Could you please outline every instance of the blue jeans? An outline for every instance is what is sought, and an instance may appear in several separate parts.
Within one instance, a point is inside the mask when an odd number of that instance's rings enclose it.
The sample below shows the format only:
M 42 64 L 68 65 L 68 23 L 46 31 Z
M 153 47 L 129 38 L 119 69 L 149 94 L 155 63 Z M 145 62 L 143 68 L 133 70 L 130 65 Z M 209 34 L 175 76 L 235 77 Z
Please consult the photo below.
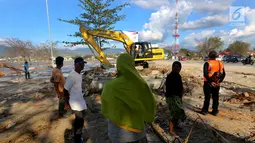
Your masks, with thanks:
M 146 136 L 146 132 L 144 128 L 141 133 L 138 133 L 125 130 L 121 128 L 115 124 L 110 121 L 109 120 L 108 127 L 108 135 L 111 141 L 111 143 L 125 143 L 130 142 L 143 143 L 147 143 Z

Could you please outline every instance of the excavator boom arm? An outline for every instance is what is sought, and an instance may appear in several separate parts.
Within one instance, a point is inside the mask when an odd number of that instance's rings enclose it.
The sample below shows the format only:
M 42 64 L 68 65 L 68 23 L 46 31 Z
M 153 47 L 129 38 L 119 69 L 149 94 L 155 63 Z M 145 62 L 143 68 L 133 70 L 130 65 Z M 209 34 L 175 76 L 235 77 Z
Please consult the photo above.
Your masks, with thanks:
M 104 53 L 100 47 L 99 47 L 94 38 L 93 35 L 89 34 L 87 30 L 81 26 L 80 29 L 81 34 L 82 32 L 83 39 L 89 43 L 91 45 L 88 45 L 92 52 L 98 60 L 102 63 L 106 64 L 107 66 L 111 66 L 111 64 L 107 59 Z M 99 57 L 95 55 L 91 47 L 92 46 L 94 48 L 99 55 Z
M 93 36 L 96 37 L 100 37 L 113 40 L 118 41 L 122 43 L 123 43 L 124 47 L 128 54 L 129 52 L 130 54 L 131 46 L 133 43 L 133 42 L 127 35 L 120 31 L 103 30 L 97 29 L 99 30 L 87 30 L 83 27 L 81 25 L 80 29 L 84 31 L 87 31 L 88 34 Z

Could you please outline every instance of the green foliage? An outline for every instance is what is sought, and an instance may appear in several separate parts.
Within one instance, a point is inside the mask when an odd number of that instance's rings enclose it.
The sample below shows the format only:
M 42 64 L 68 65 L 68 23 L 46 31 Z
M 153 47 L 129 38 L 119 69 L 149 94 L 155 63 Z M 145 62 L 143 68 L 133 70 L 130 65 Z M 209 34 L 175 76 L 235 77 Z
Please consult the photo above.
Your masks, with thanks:
M 231 52 L 233 54 L 245 56 L 247 53 L 251 44 L 246 42 L 240 41 L 236 41 L 234 42 L 228 46 L 227 50 Z
M 110 30 L 114 29 L 114 24 L 115 24 L 119 21 L 123 20 L 125 17 L 125 15 L 121 14 L 118 13 L 123 10 L 123 8 L 129 5 L 128 3 L 125 3 L 121 5 L 115 6 L 113 6 L 115 0 L 79 0 L 80 4 L 78 6 L 83 9 L 84 12 L 79 15 L 79 16 L 72 20 L 68 20 L 58 19 L 61 21 L 77 25 L 82 25 L 88 29 L 94 30 L 99 29 L 106 30 Z M 72 36 L 81 38 L 80 41 L 74 42 L 64 41 L 64 43 L 73 45 L 82 44 L 88 44 L 87 42 L 83 40 L 81 33 L 79 31 L 69 36 Z M 107 41 L 101 38 L 95 37 L 97 44 L 102 48 L 103 44 L 108 43 Z
M 223 42 L 222 39 L 219 37 L 209 37 L 211 38 L 207 38 L 199 44 L 198 43 L 197 48 L 199 52 L 200 56 L 204 56 L 208 55 L 209 52 L 213 50 L 217 51 L 221 50 L 224 44 L 224 40 Z
M 180 57 L 181 56 L 184 56 L 190 59 L 195 57 L 196 55 L 197 54 L 193 51 L 187 49 L 181 48 L 179 52 Z

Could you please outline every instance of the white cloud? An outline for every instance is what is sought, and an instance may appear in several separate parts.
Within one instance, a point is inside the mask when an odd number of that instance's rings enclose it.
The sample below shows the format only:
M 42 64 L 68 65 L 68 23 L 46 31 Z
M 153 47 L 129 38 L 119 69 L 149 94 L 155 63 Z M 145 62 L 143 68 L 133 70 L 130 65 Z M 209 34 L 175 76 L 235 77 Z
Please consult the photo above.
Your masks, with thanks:
M 245 26 L 245 28 L 241 30 L 236 28 L 231 30 L 230 32 L 230 36 L 236 38 L 240 38 L 244 37 L 255 36 L 255 25 L 247 25 L 249 26 Z
M 169 0 L 131 0 L 131 3 L 133 3 L 143 8 L 148 9 L 153 9 L 160 8 L 162 6 L 171 4 L 169 2 Z
M 63 44 L 63 47 L 67 49 L 73 50 L 83 48 L 89 48 L 87 47 L 89 46 L 80 44 L 73 46 L 70 44 Z M 61 45 L 60 47 L 62 47 Z
M 228 11 L 229 6 L 236 0 L 186 0 L 187 3 L 191 3 L 194 11 L 202 13 L 212 14 L 213 15 Z M 159 8 L 162 6 L 175 6 L 175 4 L 176 0 L 131 0 L 131 3 L 133 3 L 143 8 L 148 9 L 154 9 Z M 179 1 L 180 4 L 183 1 Z
M 228 14 L 218 14 L 223 12 L 227 12 L 229 7 L 234 0 L 224 0 L 226 1 L 218 0 L 189 0 L 187 1 L 179 1 L 179 20 L 180 30 L 192 30 L 201 29 L 220 26 L 224 25 L 228 23 Z M 174 30 L 174 19 L 176 11 L 175 4 L 175 0 L 170 0 L 168 5 L 166 0 L 161 1 L 159 0 L 159 4 L 163 3 L 159 10 L 156 12 L 152 13 L 148 22 L 144 24 L 143 29 L 139 33 L 139 39 L 144 41 L 145 40 L 151 40 L 154 42 L 159 41 L 157 42 L 162 42 L 168 37 L 172 35 Z M 186 22 L 186 20 L 192 11 L 210 14 L 206 17 L 193 21 Z M 132 1 L 136 4 L 143 7 L 152 8 L 153 6 L 158 7 L 158 5 L 154 4 L 153 0 L 140 0 L 136 1 Z
M 248 24 L 251 24 L 249 25 L 254 24 L 255 24 L 255 9 L 252 9 L 248 7 L 245 8 L 245 13 L 247 20 Z
M 0 48 L 6 47 L 7 46 L 6 39 L 4 38 L 0 38 Z
M 225 48 L 227 48 L 229 44 L 235 41 L 236 40 L 241 40 L 245 42 L 251 43 L 253 45 L 255 44 L 255 40 L 254 42 L 255 36 L 255 9 L 246 8 L 246 17 L 248 21 L 248 24 L 242 27 L 236 27 L 233 29 L 227 31 L 225 30 L 221 30 L 217 31 L 213 30 L 205 30 L 199 33 L 192 33 L 184 38 L 184 39 L 181 43 L 181 47 L 190 49 L 195 47 L 199 42 L 200 41 L 208 37 L 214 36 L 218 36 L 222 38 L 223 39 Z
M 245 11 L 247 20 L 247 25 L 246 25 L 242 28 L 237 27 L 237 28 L 232 29 L 229 33 L 230 37 L 234 38 L 235 39 L 248 39 L 246 38 L 250 39 L 251 37 L 255 37 L 255 9 L 250 9 L 252 8 L 247 7 Z
M 180 44 L 181 48 L 194 49 L 196 46 L 197 45 L 207 37 L 211 37 L 210 36 L 215 34 L 216 30 L 205 30 L 203 31 L 198 33 L 194 33 L 194 32 L 184 38 L 184 39 Z
M 228 10 L 229 8 L 235 0 L 188 0 L 186 1 L 179 1 L 180 8 L 179 9 L 179 20 L 180 30 L 202 30 L 204 31 L 194 32 L 185 37 L 180 43 L 182 48 L 193 48 L 200 42 L 204 39 L 208 37 L 214 36 L 218 36 L 222 38 L 225 43 L 225 48 L 229 44 L 236 40 L 242 40 L 251 43 L 253 46 L 255 43 L 255 9 L 247 8 L 245 9 L 246 15 L 247 25 L 239 27 L 234 27 L 230 30 L 210 30 L 212 29 L 205 30 L 206 28 L 210 28 L 222 26 L 228 23 Z M 169 45 L 165 38 L 172 36 L 174 24 L 175 8 L 175 0 L 170 0 L 168 5 L 166 1 L 161 1 L 157 4 L 154 3 L 154 0 L 143 0 L 139 1 L 132 0 L 135 4 L 139 5 L 144 8 L 159 8 L 157 12 L 152 13 L 150 18 L 148 22 L 143 25 L 143 29 L 139 33 L 139 40 L 143 40 L 156 42 L 160 43 L 164 45 Z M 206 15 L 205 17 L 192 21 L 186 21 L 191 12 L 197 13 L 201 13 Z M 159 7 L 160 3 L 162 4 L 160 8 Z
M 164 36 L 162 32 L 156 31 L 145 30 L 141 31 L 139 35 L 143 42 L 144 41 L 152 41 L 150 42 L 157 41 L 155 42 L 162 41 L 164 37 Z
M 228 10 L 231 5 L 235 0 L 191 0 L 189 1 L 193 4 L 194 10 L 195 12 L 204 13 L 206 13 L 212 15 L 223 13 L 227 11 L 228 11 Z
M 145 23 L 143 27 L 145 29 L 140 32 L 139 33 L 139 39 L 150 41 L 150 40 L 155 41 L 157 41 L 156 40 L 160 42 L 164 41 L 167 36 L 173 33 L 173 27 L 174 19 L 176 11 L 175 7 L 171 6 L 162 6 L 159 10 L 159 11 L 152 13 L 148 23 Z M 185 21 L 188 16 L 190 13 L 192 8 L 190 3 L 184 2 L 186 1 L 181 1 L 180 4 L 180 9 L 179 14 L 180 20 L 178 21 Z
M 210 16 L 203 18 L 202 18 L 198 20 L 186 22 L 182 25 L 180 27 L 181 30 L 191 30 L 207 28 L 219 26 L 222 26 L 228 23 L 229 19 L 228 21 L 228 16 L 226 15 L 213 15 L 215 16 Z

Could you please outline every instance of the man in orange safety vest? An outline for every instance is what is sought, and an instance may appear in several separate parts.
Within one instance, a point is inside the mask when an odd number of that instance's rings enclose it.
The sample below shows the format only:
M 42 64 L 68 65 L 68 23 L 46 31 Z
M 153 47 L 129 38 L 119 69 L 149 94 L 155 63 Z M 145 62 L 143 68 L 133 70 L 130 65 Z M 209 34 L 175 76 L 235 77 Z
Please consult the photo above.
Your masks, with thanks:
M 202 113 L 204 115 L 208 114 L 208 112 L 210 101 L 210 96 L 212 96 L 213 102 L 212 109 L 213 109 L 211 113 L 215 116 L 218 114 L 219 98 L 220 83 L 224 80 L 226 74 L 224 68 L 223 64 L 221 61 L 217 61 L 216 59 L 218 56 L 217 52 L 215 51 L 211 51 L 209 54 L 209 60 L 206 61 L 204 65 L 203 71 L 204 77 L 204 84 L 203 88 L 205 97 L 204 99 L 204 103 L 201 114 Z

